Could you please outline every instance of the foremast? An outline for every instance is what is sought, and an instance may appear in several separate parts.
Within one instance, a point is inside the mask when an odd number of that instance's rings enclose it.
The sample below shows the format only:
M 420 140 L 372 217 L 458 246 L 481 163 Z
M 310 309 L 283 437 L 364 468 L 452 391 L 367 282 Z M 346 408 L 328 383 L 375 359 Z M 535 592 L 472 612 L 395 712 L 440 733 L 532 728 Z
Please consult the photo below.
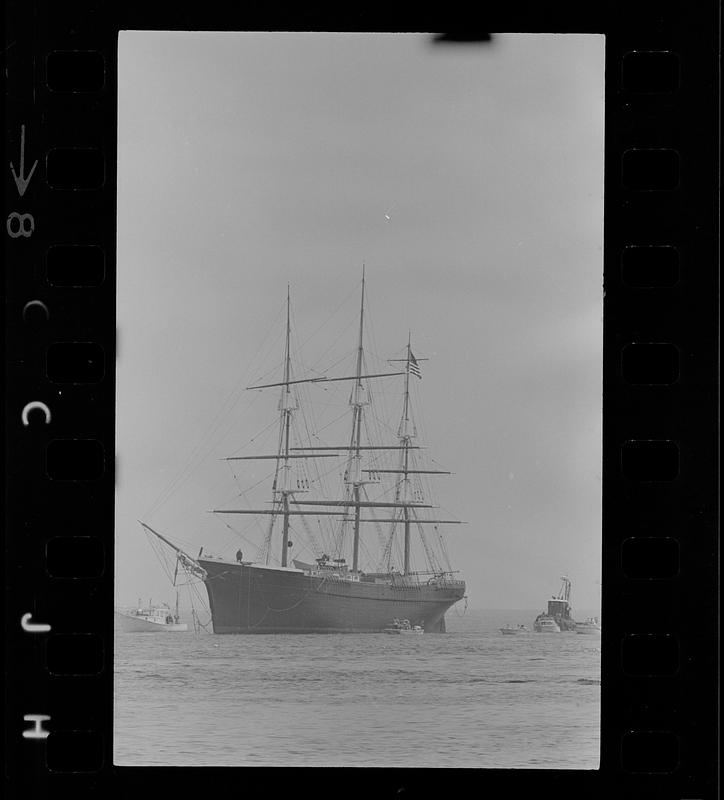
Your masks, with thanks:
M 269 562 L 270 546 L 275 520 L 279 514 L 282 518 L 282 535 L 280 561 L 282 567 L 286 567 L 288 562 L 290 519 L 290 497 L 293 493 L 291 477 L 291 467 L 290 438 L 293 414 L 297 407 L 296 398 L 291 388 L 292 377 L 291 368 L 291 317 L 290 288 L 288 284 L 286 303 L 286 321 L 283 378 L 279 403 L 279 435 L 275 471 L 272 487 L 272 507 L 265 545 L 265 563 Z
M 261 459 L 272 459 L 276 461 L 272 490 L 272 509 L 213 509 L 212 514 L 235 514 L 268 515 L 270 519 L 264 547 L 264 560 L 268 565 L 275 520 L 282 516 L 282 535 L 280 561 L 281 567 L 288 567 L 288 552 L 292 545 L 289 537 L 291 516 L 301 516 L 327 514 L 337 514 L 335 512 L 297 510 L 293 495 L 300 489 L 292 487 L 291 460 L 330 457 L 336 457 L 337 453 L 292 453 L 291 440 L 293 416 L 298 407 L 296 396 L 291 387 L 294 384 L 308 382 L 309 379 L 293 380 L 291 365 L 291 312 L 290 289 L 288 284 L 287 289 L 285 341 L 283 376 L 283 381 L 277 383 L 248 387 L 248 389 L 259 389 L 273 387 L 281 387 L 281 393 L 278 407 L 280 412 L 278 445 L 276 454 L 266 454 L 230 457 L 224 460 L 231 461 Z

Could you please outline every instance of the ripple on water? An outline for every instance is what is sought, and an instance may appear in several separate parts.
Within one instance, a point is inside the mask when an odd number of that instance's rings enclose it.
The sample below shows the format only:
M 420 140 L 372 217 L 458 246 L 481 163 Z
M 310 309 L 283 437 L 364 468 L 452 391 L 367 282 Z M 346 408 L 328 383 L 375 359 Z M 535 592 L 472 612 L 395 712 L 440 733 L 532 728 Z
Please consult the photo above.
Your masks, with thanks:
M 585 687 L 600 685 L 600 648 L 583 647 L 571 636 L 557 644 L 534 638 L 500 637 L 496 631 L 472 628 L 464 632 L 440 636 L 398 638 L 369 635 L 221 637 L 186 635 L 182 637 L 129 637 L 116 640 L 114 761 L 120 764 L 194 765 L 301 765 L 598 768 L 599 748 L 600 691 Z M 571 683 L 580 685 L 580 691 L 572 692 Z

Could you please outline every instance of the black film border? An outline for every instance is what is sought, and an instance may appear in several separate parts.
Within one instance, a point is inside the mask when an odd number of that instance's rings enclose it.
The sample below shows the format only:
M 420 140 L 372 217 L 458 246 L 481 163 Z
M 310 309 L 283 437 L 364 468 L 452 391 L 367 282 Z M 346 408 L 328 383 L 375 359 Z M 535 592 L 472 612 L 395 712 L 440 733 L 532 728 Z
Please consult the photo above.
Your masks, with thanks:
M 6 173 L 6 437 L 7 441 L 6 582 L 7 709 L 6 714 L 6 779 L 17 792 L 47 796 L 56 791 L 123 796 L 136 792 L 241 788 L 237 769 L 114 768 L 112 755 L 115 280 L 117 33 L 123 29 L 208 30 L 388 30 L 447 31 L 446 41 L 470 47 L 475 31 L 586 32 L 606 34 L 603 551 L 602 756 L 600 771 L 518 770 L 356 770 L 351 789 L 348 771 L 326 770 L 325 781 L 347 785 L 347 792 L 389 797 L 442 790 L 461 781 L 491 792 L 554 792 L 572 796 L 708 800 L 717 792 L 718 547 L 717 350 L 718 13 L 716 3 L 645 3 L 584 10 L 519 8 L 516 12 L 491 9 L 462 21 L 449 14 L 375 18 L 373 12 L 222 10 L 190 4 L 149 8 L 133 2 L 103 10 L 89 0 L 66 5 L 14 0 L 6 5 L 6 160 L 14 167 Z M 243 770 L 242 778 L 292 788 L 302 776 L 293 770 Z

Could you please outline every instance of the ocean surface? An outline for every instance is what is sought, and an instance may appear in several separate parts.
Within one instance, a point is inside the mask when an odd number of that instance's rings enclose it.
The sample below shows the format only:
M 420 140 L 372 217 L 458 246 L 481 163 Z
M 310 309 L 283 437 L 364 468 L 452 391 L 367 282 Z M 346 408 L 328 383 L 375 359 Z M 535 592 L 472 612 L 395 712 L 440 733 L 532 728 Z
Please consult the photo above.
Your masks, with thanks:
M 597 769 L 599 765 L 600 719 L 600 638 L 569 633 L 504 636 L 497 629 L 505 623 L 531 625 L 536 612 L 469 611 L 460 618 L 453 609 L 447 616 L 447 635 L 330 634 L 305 635 L 117 634 L 115 644 L 114 764 L 123 765 L 208 766 L 355 766 Z

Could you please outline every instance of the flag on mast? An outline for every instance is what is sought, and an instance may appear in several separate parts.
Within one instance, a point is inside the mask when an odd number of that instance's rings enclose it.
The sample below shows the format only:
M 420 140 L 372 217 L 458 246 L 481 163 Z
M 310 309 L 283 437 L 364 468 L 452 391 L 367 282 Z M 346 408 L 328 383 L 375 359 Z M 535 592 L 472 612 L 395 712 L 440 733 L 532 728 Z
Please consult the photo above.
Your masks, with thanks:
M 409 352 L 409 366 L 410 372 L 416 376 L 421 380 L 421 371 L 418 363 L 413 354 L 411 350 Z

